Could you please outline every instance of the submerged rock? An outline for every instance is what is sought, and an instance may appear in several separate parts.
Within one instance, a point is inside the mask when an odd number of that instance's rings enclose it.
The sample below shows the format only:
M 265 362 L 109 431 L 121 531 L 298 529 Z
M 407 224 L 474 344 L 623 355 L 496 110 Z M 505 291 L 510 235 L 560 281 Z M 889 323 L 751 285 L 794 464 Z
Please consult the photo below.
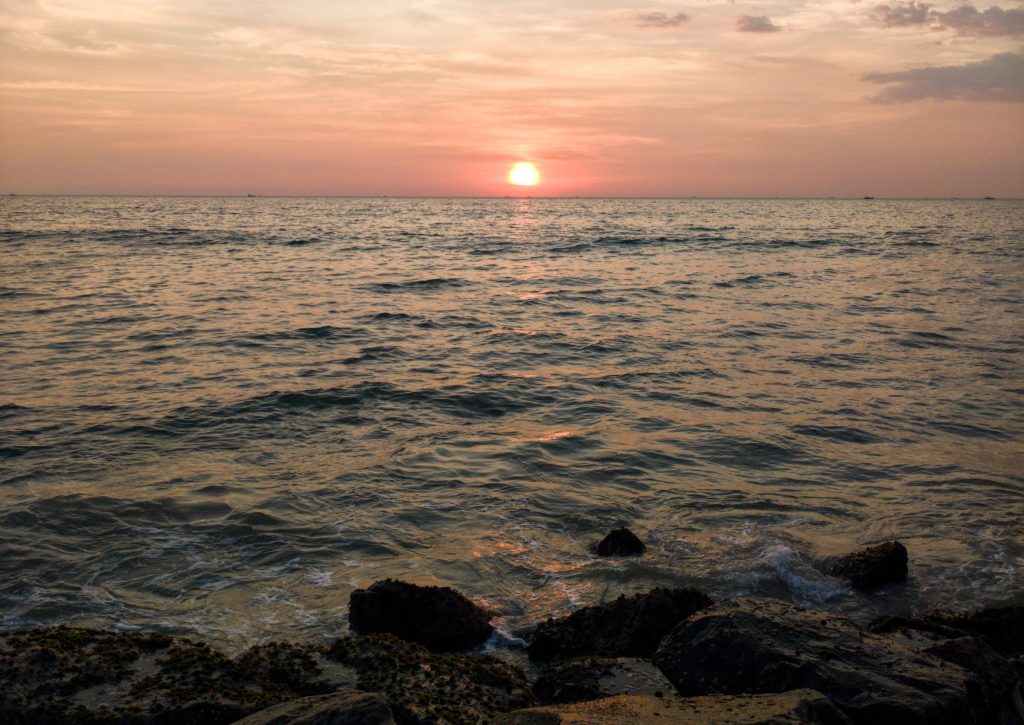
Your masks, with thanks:
M 394 725 L 395 721 L 388 703 L 380 696 L 374 693 L 351 692 L 305 697 L 283 703 L 250 715 L 234 724 L 236 725 Z
M 863 590 L 872 590 L 884 584 L 901 582 L 906 580 L 908 572 L 908 554 L 904 545 L 896 541 L 892 541 L 869 547 L 829 562 L 826 572 L 832 576 L 846 578 L 857 588 Z
M 496 657 L 475 655 L 446 655 L 432 654 L 422 647 L 385 634 L 340 638 L 331 645 L 326 654 L 329 659 L 355 669 L 358 674 L 358 688 L 364 691 L 381 693 L 390 704 L 397 722 L 421 724 L 432 723 L 469 723 L 488 722 L 497 713 L 529 706 L 536 702 L 529 689 L 525 674 L 519 669 Z
M 580 609 L 561 619 L 549 619 L 538 626 L 528 647 L 529 658 L 534 661 L 547 661 L 585 656 L 616 657 L 651 657 L 663 637 L 679 622 L 700 610 L 712 605 L 712 600 L 697 590 L 685 588 L 657 588 L 649 592 L 628 597 L 624 595 L 611 602 Z
M 682 695 L 725 694 L 779 692 L 806 687 L 821 691 L 856 723 L 947 723 L 954 725 L 988 722 L 991 716 L 985 698 L 981 696 L 976 674 L 896 638 L 865 633 L 853 622 L 770 599 L 740 599 L 717 605 L 688 619 L 672 631 L 655 654 L 654 661 Z
M 625 527 L 611 530 L 597 545 L 596 550 L 598 555 L 607 557 L 636 556 L 642 555 L 645 550 L 645 544 L 631 531 Z
M 350 597 L 350 623 L 353 630 L 359 634 L 388 633 L 404 640 L 422 645 L 435 652 L 448 652 L 462 650 L 481 644 L 488 638 L 493 630 L 488 612 L 451 587 L 422 586 L 390 579 L 376 582 L 368 588 L 353 591 Z
M 727 696 L 709 696 L 681 699 L 639 695 L 623 695 L 568 705 L 530 708 L 501 715 L 494 719 L 495 725 L 623 725 L 666 725 L 670 723 L 688 723 L 704 725 L 777 725 L 814 723 L 818 725 L 846 725 L 850 722 L 823 694 L 809 690 L 797 690 L 778 694 Z
M 569 662 L 545 673 L 534 683 L 533 692 L 540 702 L 546 704 L 562 704 L 620 695 L 643 695 L 662 696 L 674 693 L 674 688 L 661 672 L 648 660 L 635 658 L 584 658 Z

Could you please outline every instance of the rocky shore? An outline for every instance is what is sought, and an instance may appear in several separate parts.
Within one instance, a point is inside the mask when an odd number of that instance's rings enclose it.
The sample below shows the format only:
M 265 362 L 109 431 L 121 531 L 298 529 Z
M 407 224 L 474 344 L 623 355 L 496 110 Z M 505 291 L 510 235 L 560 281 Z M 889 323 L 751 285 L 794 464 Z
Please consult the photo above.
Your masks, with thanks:
M 492 636 L 491 613 L 453 589 L 385 580 L 350 595 L 351 632 L 326 645 L 267 642 L 231 658 L 198 641 L 161 635 L 57 627 L 0 633 L 0 723 L 243 723 L 247 725 L 390 723 L 503 723 L 511 725 L 571 723 L 788 723 L 1011 724 L 1024 722 L 1019 691 L 1024 664 L 1024 606 L 999 607 L 968 614 L 936 612 L 923 617 L 889 616 L 862 627 L 849 620 L 774 599 L 740 598 L 716 602 L 695 589 L 659 589 L 577 610 L 566 617 L 540 622 L 528 636 L 525 651 L 508 649 L 484 654 L 484 644 Z M 829 563 L 830 571 L 865 589 L 906 577 L 907 557 L 903 546 L 891 541 Z M 642 555 L 642 549 L 619 530 L 607 555 Z

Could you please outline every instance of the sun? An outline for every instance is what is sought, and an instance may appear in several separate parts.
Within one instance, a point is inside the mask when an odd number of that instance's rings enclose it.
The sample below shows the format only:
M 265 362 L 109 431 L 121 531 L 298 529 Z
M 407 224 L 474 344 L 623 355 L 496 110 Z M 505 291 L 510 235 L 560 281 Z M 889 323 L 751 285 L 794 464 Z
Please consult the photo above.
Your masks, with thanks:
M 519 186 L 536 186 L 540 181 L 540 175 L 538 170 L 534 164 L 529 162 L 518 162 L 513 165 L 508 174 L 508 179 L 509 183 Z

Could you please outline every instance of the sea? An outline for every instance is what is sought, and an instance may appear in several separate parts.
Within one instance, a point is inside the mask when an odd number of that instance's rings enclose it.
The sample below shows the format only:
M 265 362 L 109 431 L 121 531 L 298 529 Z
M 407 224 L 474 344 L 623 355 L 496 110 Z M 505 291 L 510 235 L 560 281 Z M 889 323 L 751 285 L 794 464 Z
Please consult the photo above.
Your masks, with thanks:
M 454 587 L 497 612 L 494 647 L 511 646 L 529 623 L 655 586 L 696 586 L 715 598 L 763 594 L 863 620 L 882 614 L 1024 602 L 1024 202 L 1011 200 L 795 200 L 446 198 L 171 198 L 10 196 L 0 202 L 0 627 L 15 628 L 60 624 L 151 630 L 204 638 L 232 652 L 264 640 L 323 641 L 345 633 L 349 592 L 386 577 Z M 910 552 L 910 580 L 866 595 L 820 571 L 827 557 L 893 538 Z M 604 559 L 591 548 L 610 528 L 626 525 L 649 546 L 641 558 Z

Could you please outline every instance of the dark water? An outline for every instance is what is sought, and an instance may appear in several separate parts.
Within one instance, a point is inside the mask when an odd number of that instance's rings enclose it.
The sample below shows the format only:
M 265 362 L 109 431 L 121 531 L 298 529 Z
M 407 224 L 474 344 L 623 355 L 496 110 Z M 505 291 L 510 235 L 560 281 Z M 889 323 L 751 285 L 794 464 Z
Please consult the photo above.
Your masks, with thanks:
M 824 608 L 866 614 L 902 609 L 961 608 L 1022 597 L 1024 554 L 1024 203 L 1008 201 L 468 200 L 18 198 L 0 200 L 0 310 L 0 612 L 4 626 L 73 622 L 144 627 L 206 636 L 234 648 L 267 637 L 324 638 L 344 627 L 348 592 L 383 576 L 453 585 L 499 609 L 506 628 L 613 595 L 661 584 L 697 585 L 716 595 L 763 591 Z M 912 551 L 910 582 L 866 598 L 812 568 L 821 557 L 896 536 Z M 598 561 L 586 545 L 623 522 L 652 544 L 642 560 Z

